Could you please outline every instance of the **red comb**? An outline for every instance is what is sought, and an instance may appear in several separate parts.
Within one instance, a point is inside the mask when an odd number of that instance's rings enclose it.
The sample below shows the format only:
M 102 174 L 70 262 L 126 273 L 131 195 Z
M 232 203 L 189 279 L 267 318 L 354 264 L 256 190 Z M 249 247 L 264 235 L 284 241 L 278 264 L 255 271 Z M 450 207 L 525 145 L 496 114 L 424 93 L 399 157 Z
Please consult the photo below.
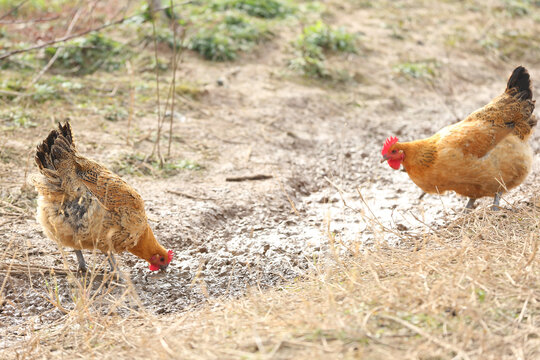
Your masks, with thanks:
M 381 152 L 383 156 L 386 155 L 390 147 L 394 144 L 398 142 L 398 138 L 396 137 L 388 137 L 385 142 L 382 149 L 382 152 Z
M 161 266 L 159 265 L 154 264 L 150 264 L 149 267 L 149 268 L 151 271 L 155 271 L 160 270 Z M 172 250 L 169 250 L 167 254 L 168 254 L 167 264 L 168 264 L 172 261 L 174 254 Z

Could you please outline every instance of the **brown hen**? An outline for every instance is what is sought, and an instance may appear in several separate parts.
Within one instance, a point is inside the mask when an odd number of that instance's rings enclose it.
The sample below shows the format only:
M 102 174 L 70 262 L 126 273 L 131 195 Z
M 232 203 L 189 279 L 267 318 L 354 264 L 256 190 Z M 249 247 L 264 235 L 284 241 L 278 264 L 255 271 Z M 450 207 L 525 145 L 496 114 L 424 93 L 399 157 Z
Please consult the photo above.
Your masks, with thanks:
M 394 169 L 399 169 L 401 164 L 414 183 L 427 193 L 441 193 L 450 190 L 470 198 L 466 208 L 472 208 L 476 199 L 488 196 L 494 196 L 494 208 L 498 207 L 500 195 L 522 183 L 530 171 L 532 162 L 532 152 L 528 140 L 537 121 L 533 114 L 535 103 L 532 96 L 530 77 L 525 67 L 519 66 L 513 72 L 509 78 L 505 92 L 480 109 L 472 113 L 465 119 L 455 124 L 446 127 L 427 139 L 400 143 L 396 137 L 387 138 L 382 151 L 383 159 Z
M 112 268 L 116 267 L 113 254 L 128 251 L 150 263 L 150 270 L 165 269 L 172 259 L 173 254 L 158 243 L 148 223 L 144 208 L 143 200 L 137 192 L 123 180 L 103 166 L 79 154 L 74 143 L 70 124 L 67 122 L 63 125 L 59 124 L 58 130 L 53 130 L 37 148 L 35 159 L 41 173 L 33 178 L 34 185 L 39 194 L 37 218 L 48 237 L 61 245 L 75 249 L 80 271 L 88 271 L 81 249 L 97 249 L 109 255 L 109 261 Z

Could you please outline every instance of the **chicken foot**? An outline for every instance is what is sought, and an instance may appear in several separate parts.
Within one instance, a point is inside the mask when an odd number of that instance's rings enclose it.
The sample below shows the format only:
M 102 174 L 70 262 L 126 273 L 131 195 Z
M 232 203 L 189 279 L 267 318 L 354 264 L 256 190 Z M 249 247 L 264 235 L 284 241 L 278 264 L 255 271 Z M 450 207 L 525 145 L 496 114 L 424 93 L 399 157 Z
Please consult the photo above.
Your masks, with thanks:
M 496 211 L 500 210 L 499 206 L 500 198 L 502 194 L 502 192 L 497 192 L 494 197 L 493 205 L 492 206 L 492 210 Z
M 78 268 L 78 272 L 83 273 L 83 274 L 88 272 L 88 269 L 85 261 L 81 250 L 75 250 L 75 254 L 76 254 L 79 266 Z
M 120 272 L 115 258 L 112 252 L 109 252 L 107 256 L 108 256 L 108 261 L 110 266 L 111 272 L 114 276 L 114 278 L 118 281 L 122 281 L 123 279 Z
M 120 273 L 114 256 L 112 253 L 108 253 L 108 255 L 107 255 L 111 273 L 115 275 L 117 280 L 122 280 L 122 277 Z M 84 274 L 90 271 L 88 269 L 81 250 L 75 250 L 75 254 L 76 254 L 79 265 L 78 270 L 78 272 Z
M 500 210 L 499 205 L 502 192 L 497 192 L 494 196 L 494 202 L 493 200 L 492 210 L 496 211 Z M 471 198 L 469 198 L 469 200 L 465 208 L 466 209 L 473 209 L 474 204 L 476 200 L 477 199 Z

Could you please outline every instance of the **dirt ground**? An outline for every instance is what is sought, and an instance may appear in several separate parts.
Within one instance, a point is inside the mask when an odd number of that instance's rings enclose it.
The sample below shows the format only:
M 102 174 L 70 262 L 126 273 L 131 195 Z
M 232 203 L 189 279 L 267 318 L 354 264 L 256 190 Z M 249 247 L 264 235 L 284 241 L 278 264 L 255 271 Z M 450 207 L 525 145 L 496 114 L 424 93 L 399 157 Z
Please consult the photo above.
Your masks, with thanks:
M 439 227 L 459 216 L 467 200 L 452 194 L 424 196 L 405 174 L 379 163 L 381 147 L 387 136 L 397 136 L 404 141 L 425 137 L 463 117 L 503 91 L 507 78 L 514 67 L 523 63 L 533 76 L 534 94 L 539 94 L 540 68 L 536 48 L 506 59 L 478 48 L 475 41 L 464 39 L 461 46 L 450 46 L 446 40 L 451 34 L 474 34 L 536 24 L 535 15 L 518 18 L 505 17 L 506 24 L 497 23 L 501 16 L 493 4 L 484 22 L 483 13 L 471 10 L 463 4 L 403 2 L 401 7 L 375 6 L 368 8 L 337 2 L 329 4 L 331 21 L 360 34 L 363 51 L 335 61 L 346 67 L 356 80 L 345 84 L 305 79 L 286 70 L 287 41 L 294 29 L 285 29 L 275 38 L 233 63 L 212 63 L 186 52 L 176 78 L 194 80 L 205 89 L 202 97 L 181 103 L 175 111 L 172 157 L 194 160 L 204 168 L 196 171 L 182 171 L 170 177 L 123 175 L 142 195 L 155 236 L 167 248 L 173 249 L 176 255 L 166 274 L 150 274 L 145 263 L 128 253 L 118 256 L 121 270 L 132 281 L 143 306 L 154 314 L 178 313 L 214 297 L 241 296 L 250 287 L 270 288 L 301 277 L 314 261 L 324 260 L 329 253 L 328 232 L 345 244 L 368 244 L 378 235 L 367 223 L 374 217 L 397 234 L 386 239 L 399 246 L 399 232 L 422 235 L 429 228 Z M 150 154 L 156 125 L 155 101 L 137 104 L 131 126 L 134 142 L 126 146 L 127 118 L 110 123 L 97 111 L 66 102 L 38 119 L 37 127 L 1 130 L 0 153 L 0 245 L 5 251 L 0 266 L 0 284 L 5 303 L 0 308 L 0 332 L 5 346 L 30 330 L 46 328 L 64 315 L 51 297 L 68 309 L 72 306 L 72 290 L 78 280 L 65 276 L 65 268 L 76 270 L 76 258 L 70 250 L 63 256 L 56 245 L 46 238 L 35 219 L 35 192 L 23 186 L 36 168 L 32 161 L 34 148 L 58 120 L 70 117 L 80 152 L 114 169 L 121 157 L 131 153 Z M 540 176 L 540 132 L 530 139 L 535 155 L 533 170 L 523 185 L 503 197 L 503 207 L 518 206 L 534 192 Z M 436 77 L 426 80 L 406 77 L 395 70 L 395 63 L 437 58 Z M 115 90 L 114 74 L 97 74 L 94 79 L 105 95 L 127 106 L 130 98 L 125 73 L 118 83 L 121 91 Z M 231 182 L 228 177 L 268 175 L 268 179 Z M 89 264 L 104 264 L 102 255 L 86 253 Z M 393 36 L 393 25 L 403 26 L 404 40 Z M 140 73 L 141 80 L 154 81 L 151 73 Z M 480 201 L 479 207 L 489 206 L 490 198 Z M 120 285 L 112 293 L 123 291 Z

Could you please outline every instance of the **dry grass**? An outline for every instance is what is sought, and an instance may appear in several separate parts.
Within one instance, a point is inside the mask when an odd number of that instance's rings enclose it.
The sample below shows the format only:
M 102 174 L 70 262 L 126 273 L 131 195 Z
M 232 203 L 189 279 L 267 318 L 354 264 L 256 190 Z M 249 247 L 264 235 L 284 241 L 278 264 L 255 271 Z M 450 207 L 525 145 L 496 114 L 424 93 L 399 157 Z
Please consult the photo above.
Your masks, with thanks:
M 157 317 L 131 310 L 121 316 L 110 310 L 106 316 L 89 302 L 76 306 L 60 321 L 49 329 L 27 334 L 26 339 L 3 353 L 1 357 L 34 358 L 63 356 L 67 358 L 178 358 L 184 359 L 207 358 L 349 358 L 364 357 L 372 359 L 408 358 L 431 359 L 531 359 L 540 357 L 540 273 L 538 257 L 540 210 L 534 200 L 522 208 L 497 212 L 481 210 L 461 217 L 444 228 L 411 238 L 398 247 L 390 247 L 381 242 L 371 247 L 343 247 L 331 233 L 329 237 L 334 249 L 332 258 L 320 263 L 313 262 L 313 269 L 305 278 L 281 288 L 263 292 L 254 289 L 245 297 L 235 300 L 213 300 L 203 307 L 172 316 Z M 107 301 L 115 305 L 109 309 L 128 308 L 131 296 L 126 294 Z

